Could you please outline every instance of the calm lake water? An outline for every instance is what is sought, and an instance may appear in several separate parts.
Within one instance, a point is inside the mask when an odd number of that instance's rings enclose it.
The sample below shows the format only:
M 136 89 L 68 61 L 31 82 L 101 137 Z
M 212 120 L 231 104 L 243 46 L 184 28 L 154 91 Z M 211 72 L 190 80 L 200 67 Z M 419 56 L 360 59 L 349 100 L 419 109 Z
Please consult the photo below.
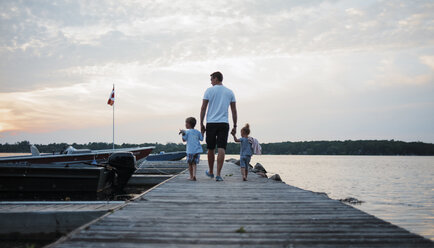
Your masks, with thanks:
M 255 165 L 258 161 L 265 167 L 269 174 L 279 174 L 284 182 L 290 185 L 317 192 L 325 192 L 331 199 L 343 199 L 349 197 L 353 197 L 365 202 L 360 205 L 353 206 L 373 215 L 425 237 L 434 241 L 434 157 L 410 156 L 320 156 L 263 155 L 252 157 L 251 165 Z M 238 155 L 229 155 L 226 157 L 239 159 Z

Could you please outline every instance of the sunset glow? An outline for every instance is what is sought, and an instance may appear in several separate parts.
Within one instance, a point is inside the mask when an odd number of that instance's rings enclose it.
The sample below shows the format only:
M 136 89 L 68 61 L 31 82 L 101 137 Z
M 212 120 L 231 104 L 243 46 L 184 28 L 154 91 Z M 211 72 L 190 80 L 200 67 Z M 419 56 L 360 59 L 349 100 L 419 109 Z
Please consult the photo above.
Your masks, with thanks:
M 254 135 L 264 142 L 310 140 L 387 139 L 434 142 L 434 3 L 430 1 L 323 1 L 200 1 L 120 2 L 116 1 L 40 3 L 5 1 L 0 2 L 0 26 L 2 30 L 0 42 L 0 143 L 28 140 L 34 143 L 111 141 L 112 107 L 106 104 L 114 83 L 116 88 L 115 117 L 117 143 L 179 142 L 177 131 L 188 116 L 199 117 L 200 106 L 205 88 L 210 87 L 209 74 L 218 70 L 224 74 L 224 84 L 235 91 L 239 112 L 239 126 L 249 121 Z

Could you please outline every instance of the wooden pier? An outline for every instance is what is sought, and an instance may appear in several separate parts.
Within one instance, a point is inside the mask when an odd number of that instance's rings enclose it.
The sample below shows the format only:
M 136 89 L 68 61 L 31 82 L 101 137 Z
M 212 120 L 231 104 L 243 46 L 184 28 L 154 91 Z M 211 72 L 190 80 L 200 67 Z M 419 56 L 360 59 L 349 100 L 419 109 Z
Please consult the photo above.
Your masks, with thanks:
M 137 169 L 129 180 L 127 186 L 153 186 L 173 177 L 188 168 L 185 160 L 181 161 L 147 161 L 145 160 L 140 163 Z
M 218 182 L 203 175 L 208 166 L 205 160 L 198 167 L 198 182 L 188 181 L 188 170 L 160 184 L 113 213 L 108 213 L 96 220 L 81 227 L 49 246 L 66 248 L 73 247 L 434 247 L 433 242 L 338 201 L 330 199 L 326 195 L 304 190 L 278 182 L 250 173 L 247 183 L 242 181 L 238 165 L 226 163 L 222 173 L 225 181 Z
M 0 201 L 0 241 L 5 240 L 19 240 L 46 241 L 53 240 L 60 235 L 64 235 L 81 226 L 94 220 L 108 212 L 112 212 L 126 204 L 126 201 L 75 201 L 80 198 L 80 193 L 84 194 L 89 192 L 81 192 L 72 195 L 73 201 L 67 200 L 63 201 Z M 129 193 L 115 198 L 116 199 L 128 199 L 134 196 L 139 192 L 156 185 L 168 179 L 181 172 L 187 168 L 185 161 L 169 162 L 165 161 L 149 162 L 145 161 L 139 163 L 139 168 L 131 178 L 128 183 L 128 187 Z M 87 189 L 88 184 L 82 185 L 78 182 L 67 186 L 73 190 L 78 190 Z M 83 198 L 94 199 L 90 194 Z M 37 198 L 44 199 L 43 194 Z M 106 200 L 108 195 L 101 197 Z M 91 179 L 95 177 L 88 177 L 85 179 Z M 57 194 L 55 198 L 61 198 Z

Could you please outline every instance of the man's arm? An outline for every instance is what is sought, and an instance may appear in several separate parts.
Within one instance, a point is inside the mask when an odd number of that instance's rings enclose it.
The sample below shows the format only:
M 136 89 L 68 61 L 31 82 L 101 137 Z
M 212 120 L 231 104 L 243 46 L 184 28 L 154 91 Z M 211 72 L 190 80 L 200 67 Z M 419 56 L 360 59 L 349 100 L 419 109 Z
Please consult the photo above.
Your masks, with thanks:
M 237 115 L 236 102 L 231 102 L 230 105 L 232 114 L 233 124 L 233 128 L 231 132 L 231 134 L 235 135 L 236 134 L 237 122 Z
M 206 129 L 204 125 L 204 121 L 205 115 L 209 100 L 207 100 L 203 99 L 203 101 L 200 114 L 200 119 L 201 131 L 202 135 L 205 133 Z

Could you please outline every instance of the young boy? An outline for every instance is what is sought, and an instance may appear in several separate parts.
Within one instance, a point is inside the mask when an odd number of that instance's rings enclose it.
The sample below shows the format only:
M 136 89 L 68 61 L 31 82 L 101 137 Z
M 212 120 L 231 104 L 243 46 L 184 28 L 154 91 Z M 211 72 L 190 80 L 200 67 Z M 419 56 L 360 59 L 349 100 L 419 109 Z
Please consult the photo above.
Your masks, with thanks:
M 185 122 L 186 130 L 180 130 L 179 134 L 182 134 L 182 140 L 187 143 L 186 154 L 187 152 L 187 162 L 189 166 L 190 180 L 192 181 L 196 181 L 196 167 L 199 162 L 200 155 L 203 151 L 201 144 L 200 146 L 200 141 L 203 141 L 203 136 L 198 130 L 194 129 L 197 120 L 193 117 L 188 117 Z
M 230 133 L 233 135 L 234 139 L 235 142 L 239 142 L 241 143 L 240 154 L 240 159 L 241 173 L 243 177 L 243 181 L 247 181 L 248 168 L 251 158 L 253 154 L 252 146 L 249 141 L 250 128 L 248 123 L 241 130 L 241 136 L 243 136 L 239 139 L 237 139 L 234 132 Z

